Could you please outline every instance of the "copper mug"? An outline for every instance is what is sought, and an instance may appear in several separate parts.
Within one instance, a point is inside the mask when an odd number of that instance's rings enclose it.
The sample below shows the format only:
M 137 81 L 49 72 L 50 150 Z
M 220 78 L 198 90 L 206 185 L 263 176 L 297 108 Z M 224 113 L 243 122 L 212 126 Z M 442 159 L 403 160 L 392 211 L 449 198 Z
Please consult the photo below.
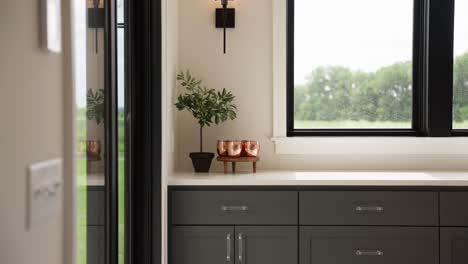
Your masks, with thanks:
M 222 140 L 218 140 L 217 143 L 217 152 L 219 156 L 226 156 L 228 155 L 227 146 L 227 142 L 229 141 Z
M 258 141 L 252 140 L 245 140 L 241 143 L 243 143 L 243 149 L 245 156 L 252 157 L 257 157 L 259 153 L 260 146 Z
M 242 145 L 242 141 L 234 140 L 232 141 L 226 141 L 227 143 L 227 150 L 228 156 L 233 157 L 237 157 L 241 156 L 243 148 Z
M 86 143 L 87 158 L 90 159 L 100 159 L 101 151 L 102 150 L 101 141 L 99 140 L 87 140 Z

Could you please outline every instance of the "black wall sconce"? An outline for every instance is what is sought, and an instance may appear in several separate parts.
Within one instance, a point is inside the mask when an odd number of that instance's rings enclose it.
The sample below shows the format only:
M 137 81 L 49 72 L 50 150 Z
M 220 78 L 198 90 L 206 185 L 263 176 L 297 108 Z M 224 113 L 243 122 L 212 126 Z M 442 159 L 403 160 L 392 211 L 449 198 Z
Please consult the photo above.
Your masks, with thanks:
M 231 1 L 235 1 L 233 0 L 215 0 L 221 2 L 222 8 L 217 8 L 216 11 L 216 28 L 223 28 L 223 51 L 225 55 L 226 53 L 226 28 L 235 28 L 235 8 L 228 8 L 228 2 Z
M 88 28 L 96 29 L 95 30 L 95 50 L 97 54 L 98 52 L 98 30 L 100 29 L 104 29 L 105 24 L 105 20 L 104 1 L 102 0 L 88 0 L 87 3 L 87 10 Z

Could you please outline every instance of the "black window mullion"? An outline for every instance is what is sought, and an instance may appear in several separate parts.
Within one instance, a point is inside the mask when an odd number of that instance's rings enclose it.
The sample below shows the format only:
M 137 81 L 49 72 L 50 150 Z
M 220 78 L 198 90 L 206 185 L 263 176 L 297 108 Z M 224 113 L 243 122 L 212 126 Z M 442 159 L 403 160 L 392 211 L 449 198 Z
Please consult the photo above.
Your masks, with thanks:
M 424 98 L 425 104 L 425 119 L 427 136 L 438 137 L 450 136 L 452 131 L 453 85 L 453 46 L 454 24 L 454 0 L 429 0 L 428 14 L 428 31 L 427 74 Z
M 426 24 L 428 12 L 427 13 L 428 1 L 426 0 L 415 0 L 414 3 L 413 48 L 413 98 L 412 127 L 416 135 L 423 136 L 425 135 L 425 129 L 426 125 L 424 117 L 425 113 L 424 109 L 425 103 L 423 99 L 425 92 L 424 88 L 426 84 L 425 79 L 425 73 L 427 69 L 425 68 L 426 62 L 427 38 L 426 30 L 427 30 Z
M 294 136 L 294 74 L 294 0 L 288 0 L 287 3 L 287 81 L 286 94 L 287 105 L 286 109 L 287 113 L 287 137 Z

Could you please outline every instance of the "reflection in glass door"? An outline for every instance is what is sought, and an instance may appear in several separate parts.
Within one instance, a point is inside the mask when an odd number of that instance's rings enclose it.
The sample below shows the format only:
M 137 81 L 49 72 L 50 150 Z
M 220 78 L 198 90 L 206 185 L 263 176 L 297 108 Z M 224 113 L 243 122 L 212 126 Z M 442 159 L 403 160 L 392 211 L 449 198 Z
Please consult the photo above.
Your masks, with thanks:
M 118 116 L 118 161 L 118 224 L 119 228 L 118 233 L 118 260 L 119 264 L 125 264 L 125 163 L 125 148 L 126 144 L 125 121 L 126 112 L 125 103 L 125 44 L 124 40 L 125 38 L 124 0 L 117 0 L 117 80 L 118 88 L 117 96 L 118 102 L 117 106 Z
M 76 264 L 102 264 L 111 262 L 113 258 L 109 258 L 109 254 L 115 254 L 119 263 L 124 263 L 124 181 L 125 157 L 124 92 L 123 43 L 124 27 L 119 26 L 117 38 L 109 37 L 117 31 L 112 25 L 116 25 L 117 21 L 110 23 L 106 19 L 113 16 L 117 13 L 117 19 L 123 26 L 123 0 L 73 0 L 73 51 L 76 112 L 76 138 L 77 142 L 76 157 L 76 236 L 77 240 L 76 249 Z M 116 179 L 117 185 L 118 199 L 117 203 L 118 221 L 112 221 L 108 219 L 115 214 L 107 214 L 108 210 L 113 210 L 112 201 L 109 197 L 116 197 L 108 194 L 115 188 L 110 188 L 108 179 Z M 113 236 L 108 235 L 114 229 L 108 226 L 116 222 L 118 226 L 115 242 L 109 243 Z M 109 65 L 109 55 L 113 50 L 117 51 L 117 65 Z M 114 80 L 109 81 L 110 71 L 117 69 L 117 87 Z M 106 146 L 106 142 L 110 142 L 118 145 L 113 148 Z M 115 172 L 109 169 L 109 164 L 116 164 Z M 117 244 L 117 252 L 115 252 L 109 244 Z M 111 149 L 115 149 L 117 153 L 108 153 Z M 111 7 L 115 7 L 117 12 L 110 11 Z M 115 163 L 108 159 L 118 159 Z M 112 130 L 118 130 L 113 133 L 108 132 Z M 115 140 L 108 137 L 115 137 Z

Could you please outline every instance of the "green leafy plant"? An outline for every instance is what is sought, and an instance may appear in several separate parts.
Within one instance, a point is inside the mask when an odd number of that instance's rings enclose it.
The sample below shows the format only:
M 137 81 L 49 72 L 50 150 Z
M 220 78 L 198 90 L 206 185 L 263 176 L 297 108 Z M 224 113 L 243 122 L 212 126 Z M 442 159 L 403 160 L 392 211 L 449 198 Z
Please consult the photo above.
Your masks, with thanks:
M 209 89 L 202 85 L 202 81 L 195 78 L 191 75 L 189 71 L 184 72 L 182 71 L 177 74 L 177 79 L 181 85 L 187 92 L 179 96 L 175 105 L 179 111 L 188 110 L 193 116 L 197 120 L 200 127 L 200 152 L 203 152 L 203 127 L 215 124 L 217 125 L 226 121 L 229 119 L 233 121 L 236 117 L 236 106 L 233 102 L 235 97 L 232 93 L 224 88 L 222 91 L 217 91 L 213 89 Z
M 98 125 L 104 122 L 105 102 L 104 89 L 100 89 L 95 91 L 91 88 L 87 90 L 87 110 L 86 114 L 88 120 L 95 120 Z

